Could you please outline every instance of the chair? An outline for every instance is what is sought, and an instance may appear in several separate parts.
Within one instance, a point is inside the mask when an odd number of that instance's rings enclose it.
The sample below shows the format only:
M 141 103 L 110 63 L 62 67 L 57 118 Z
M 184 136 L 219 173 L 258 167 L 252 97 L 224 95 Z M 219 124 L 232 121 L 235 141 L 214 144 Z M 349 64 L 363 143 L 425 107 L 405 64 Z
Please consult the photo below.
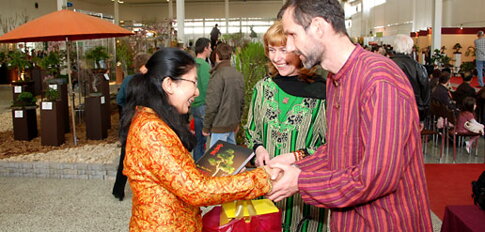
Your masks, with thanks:
M 421 131 L 421 135 L 423 143 L 423 154 L 426 154 L 427 150 L 428 137 L 431 136 L 432 140 L 436 145 L 440 134 L 436 126 L 436 121 L 437 119 L 435 115 L 428 114 L 430 115 L 427 115 L 424 121 L 424 127 Z M 440 159 L 443 149 L 443 140 L 440 146 Z
M 464 142 L 465 138 L 469 137 L 480 136 L 482 135 L 478 133 L 468 132 L 462 133 L 456 132 L 454 129 L 449 131 L 449 135 L 453 138 L 453 161 L 456 162 L 457 150 L 457 145 L 460 146 L 462 146 Z M 478 140 L 475 145 L 475 156 L 478 156 Z M 474 152 L 473 151 L 473 147 L 472 145 L 470 153 Z M 458 114 L 454 114 L 455 120 L 454 120 L 456 123 L 456 115 Z
M 440 156 L 440 160 L 442 157 L 445 144 L 446 146 L 446 154 L 448 154 L 449 141 L 448 137 L 449 133 L 453 128 L 456 121 L 455 111 L 442 104 L 437 101 L 432 101 L 430 104 L 430 113 L 434 118 L 434 124 L 436 125 L 441 117 L 442 123 L 442 127 L 436 126 L 436 130 L 441 137 Z

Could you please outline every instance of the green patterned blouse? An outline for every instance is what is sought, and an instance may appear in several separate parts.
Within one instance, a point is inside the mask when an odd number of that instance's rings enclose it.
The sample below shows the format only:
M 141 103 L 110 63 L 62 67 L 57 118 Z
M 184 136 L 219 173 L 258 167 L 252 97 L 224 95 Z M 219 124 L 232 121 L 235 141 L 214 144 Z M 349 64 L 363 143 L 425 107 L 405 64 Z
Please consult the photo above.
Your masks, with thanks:
M 315 98 L 299 97 L 291 95 L 281 89 L 275 81 L 270 77 L 266 77 L 255 84 L 248 114 L 248 121 L 245 127 L 246 131 L 247 147 L 252 148 L 258 144 L 263 145 L 270 155 L 270 159 L 278 155 L 295 151 L 305 147 L 311 155 L 320 146 L 325 143 L 326 122 L 325 107 L 325 100 Z M 277 205 L 283 213 L 283 231 L 326 231 L 325 221 L 326 219 L 326 214 L 324 209 L 304 204 L 299 193 L 295 195 L 277 203 Z

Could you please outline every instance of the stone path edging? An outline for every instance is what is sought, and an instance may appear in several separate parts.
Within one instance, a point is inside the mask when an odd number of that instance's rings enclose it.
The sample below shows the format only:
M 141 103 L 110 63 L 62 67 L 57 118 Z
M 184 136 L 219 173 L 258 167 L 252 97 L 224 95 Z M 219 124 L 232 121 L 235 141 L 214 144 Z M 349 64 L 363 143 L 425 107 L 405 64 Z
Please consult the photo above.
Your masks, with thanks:
M 0 176 L 15 177 L 53 178 L 62 179 L 93 179 L 114 180 L 116 176 L 116 172 L 117 166 L 113 164 L 102 164 L 92 163 L 88 164 L 84 163 L 57 163 L 35 162 L 0 161 Z

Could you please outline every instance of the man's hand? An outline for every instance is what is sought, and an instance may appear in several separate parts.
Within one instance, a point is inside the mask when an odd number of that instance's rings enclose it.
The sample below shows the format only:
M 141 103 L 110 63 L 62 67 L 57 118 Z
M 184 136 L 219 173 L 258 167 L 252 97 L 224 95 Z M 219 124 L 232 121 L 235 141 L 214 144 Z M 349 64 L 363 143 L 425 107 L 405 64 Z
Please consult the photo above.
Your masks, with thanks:
M 271 192 L 267 194 L 267 198 L 276 202 L 280 201 L 298 192 L 298 178 L 301 171 L 298 167 L 294 166 L 287 165 L 285 164 L 276 163 L 268 165 L 272 169 L 271 178 L 273 182 L 273 186 Z M 279 169 L 283 172 L 282 176 L 278 178 L 278 176 L 274 174 L 275 169 Z
M 262 146 L 258 146 L 255 152 L 256 153 L 256 157 L 255 164 L 257 167 L 263 166 L 268 164 L 270 160 L 270 157 L 268 151 Z
M 206 136 L 210 136 L 210 133 L 209 133 L 202 131 L 202 135 L 208 137 Z
M 267 164 L 274 164 L 278 163 L 287 165 L 291 165 L 291 164 L 295 163 L 295 158 L 293 153 L 284 153 L 286 154 L 282 154 L 275 157 L 268 162 L 267 160 L 266 163 Z

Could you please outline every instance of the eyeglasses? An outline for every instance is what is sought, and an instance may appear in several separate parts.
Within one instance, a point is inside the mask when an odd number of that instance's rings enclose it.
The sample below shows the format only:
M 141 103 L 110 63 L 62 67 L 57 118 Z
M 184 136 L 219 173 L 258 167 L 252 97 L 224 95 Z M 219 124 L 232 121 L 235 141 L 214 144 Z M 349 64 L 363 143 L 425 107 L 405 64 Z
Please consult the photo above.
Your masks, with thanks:
M 193 80 L 190 80 L 181 78 L 176 80 L 181 80 L 190 82 L 197 86 L 197 82 Z

